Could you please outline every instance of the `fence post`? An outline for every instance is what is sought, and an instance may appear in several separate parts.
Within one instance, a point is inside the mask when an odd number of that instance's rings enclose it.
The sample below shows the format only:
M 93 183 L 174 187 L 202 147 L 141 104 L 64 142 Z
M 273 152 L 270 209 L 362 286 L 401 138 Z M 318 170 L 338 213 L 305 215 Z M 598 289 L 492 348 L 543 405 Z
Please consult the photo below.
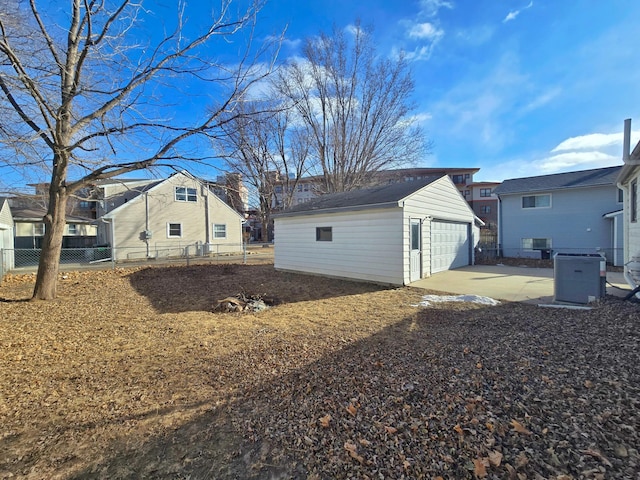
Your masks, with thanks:
M 243 264 L 247 265 L 247 242 L 243 242 Z
M 0 284 L 3 280 L 4 274 L 4 249 L 0 249 Z
M 186 265 L 189 266 L 189 251 L 190 245 L 188 245 L 185 247 Z

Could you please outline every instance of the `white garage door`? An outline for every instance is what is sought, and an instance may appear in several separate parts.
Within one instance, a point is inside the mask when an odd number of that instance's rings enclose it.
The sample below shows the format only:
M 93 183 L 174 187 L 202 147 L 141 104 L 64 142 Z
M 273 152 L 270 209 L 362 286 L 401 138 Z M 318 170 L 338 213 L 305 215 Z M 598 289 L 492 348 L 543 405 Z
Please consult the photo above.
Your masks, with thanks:
M 450 222 L 434 220 L 431 224 L 431 273 L 434 273 L 469 265 L 470 261 L 469 255 L 470 251 L 469 230 L 469 224 L 465 223 Z

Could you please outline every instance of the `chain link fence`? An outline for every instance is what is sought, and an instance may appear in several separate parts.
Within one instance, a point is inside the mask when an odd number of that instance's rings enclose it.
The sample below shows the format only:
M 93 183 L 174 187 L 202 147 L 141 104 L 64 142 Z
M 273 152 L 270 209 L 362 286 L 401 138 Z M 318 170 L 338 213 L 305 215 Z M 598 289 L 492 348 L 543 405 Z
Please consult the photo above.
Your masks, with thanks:
M 273 249 L 270 244 L 257 244 L 251 245 L 237 244 L 210 244 L 197 243 L 181 246 L 165 246 L 157 245 L 152 248 L 119 248 L 113 249 L 108 246 L 100 246 L 89 248 L 70 248 L 62 249 L 60 259 L 60 270 L 72 270 L 105 269 L 132 266 L 167 264 L 178 264 L 187 265 L 199 263 L 268 263 L 273 262 Z M 0 280 L 6 273 L 25 273 L 37 271 L 41 249 L 1 249 L 0 254 Z
M 475 258 L 477 263 L 485 263 L 507 258 L 517 259 L 540 260 L 547 260 L 552 261 L 556 253 L 567 254 L 599 254 L 604 256 L 610 265 L 621 264 L 623 257 L 623 249 L 609 248 L 566 248 L 560 247 L 547 249 L 531 250 L 516 248 L 504 248 L 479 243 L 475 252 Z

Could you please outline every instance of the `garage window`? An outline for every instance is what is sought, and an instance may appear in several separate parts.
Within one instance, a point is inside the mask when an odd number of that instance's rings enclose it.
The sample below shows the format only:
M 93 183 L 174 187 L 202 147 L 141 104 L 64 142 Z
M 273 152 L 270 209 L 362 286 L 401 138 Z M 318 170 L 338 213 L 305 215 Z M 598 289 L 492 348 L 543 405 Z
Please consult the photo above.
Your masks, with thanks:
M 547 208 L 551 206 L 551 194 L 546 194 L 544 195 L 540 195 L 522 196 L 522 208 Z
M 332 241 L 332 227 L 317 227 L 316 230 L 316 241 Z

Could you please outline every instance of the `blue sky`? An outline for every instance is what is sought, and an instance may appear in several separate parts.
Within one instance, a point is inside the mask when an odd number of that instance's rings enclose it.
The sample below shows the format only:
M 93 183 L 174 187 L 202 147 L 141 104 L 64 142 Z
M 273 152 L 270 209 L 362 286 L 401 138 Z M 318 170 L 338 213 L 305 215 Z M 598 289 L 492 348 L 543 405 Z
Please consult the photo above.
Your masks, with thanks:
M 259 32 L 274 32 L 287 23 L 288 29 L 280 57 L 281 62 L 300 53 L 301 39 L 337 27 L 346 28 L 359 18 L 363 25 L 373 26 L 379 53 L 387 56 L 403 49 L 412 59 L 419 119 L 434 147 L 421 166 L 440 167 L 481 167 L 475 180 L 494 180 L 593 168 L 621 164 L 623 119 L 634 118 L 632 142 L 640 141 L 640 50 L 638 44 L 636 19 L 640 17 L 640 2 L 633 0 L 385 0 L 340 1 L 336 0 L 270 0 L 264 8 L 259 19 Z

